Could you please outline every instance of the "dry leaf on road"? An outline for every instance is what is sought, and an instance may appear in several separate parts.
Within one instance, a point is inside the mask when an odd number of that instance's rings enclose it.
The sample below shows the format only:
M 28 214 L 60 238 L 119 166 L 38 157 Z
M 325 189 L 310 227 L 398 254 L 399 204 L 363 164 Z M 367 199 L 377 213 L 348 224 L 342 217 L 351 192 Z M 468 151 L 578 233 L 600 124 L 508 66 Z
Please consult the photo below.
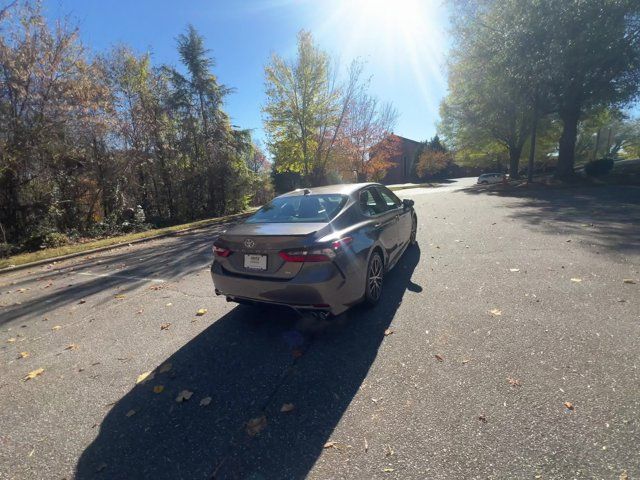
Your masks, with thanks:
M 281 408 L 280 411 L 284 413 L 287 413 L 293 411 L 295 408 L 294 404 L 290 403 L 284 403 Z
M 26 381 L 33 379 L 34 379 L 39 376 L 44 372 L 44 368 L 39 368 L 37 369 L 32 371 L 27 374 L 24 378 L 25 382 Z
M 521 270 L 518 268 L 510 268 L 510 270 L 509 268 L 510 272 L 518 272 Z
M 495 308 L 491 310 L 490 311 L 489 313 L 494 316 L 500 316 L 502 315 L 502 311 L 499 309 Z
M 157 385 L 153 387 L 153 392 L 157 394 L 161 393 L 164 389 L 164 386 L 162 385 Z
M 160 327 L 161 330 L 168 330 L 169 328 L 172 324 L 168 322 L 166 323 L 162 323 Z
M 568 410 L 574 410 L 574 407 L 572 403 L 570 402 L 564 402 L 563 406 L 564 405 Z
M 52 327 L 52 331 L 56 331 L 61 329 L 62 327 L 59 325 L 55 325 L 57 326 Z
M 132 409 L 130 410 L 126 413 L 126 417 L 131 417 L 136 414 L 136 411 Z
M 623 283 L 628 284 L 634 284 L 636 283 L 635 280 L 631 279 L 623 279 Z
M 333 441 L 329 441 L 325 443 L 323 447 L 324 449 L 333 448 L 338 448 L 337 446 L 337 442 Z
M 77 348 L 77 345 L 75 344 L 69 344 L 68 346 L 63 349 L 66 350 L 73 350 Z
M 120 300 L 124 299 L 127 297 L 123 294 L 117 294 L 113 296 L 115 297 L 113 298 Z
M 246 423 L 246 433 L 250 436 L 255 436 L 261 432 L 267 425 L 267 420 L 266 416 L 262 415 L 262 416 L 254 418 L 250 420 Z
M 148 371 L 143 373 L 138 376 L 136 380 L 136 384 L 142 383 L 152 379 L 154 378 L 154 374 L 152 371 Z
M 26 358 L 30 356 L 29 352 L 25 351 L 18 353 L 18 358 Z
M 199 405 L 202 406 L 207 406 L 211 403 L 212 399 L 211 397 L 205 397 L 200 401 Z
M 520 381 L 517 379 L 510 377 L 508 377 L 507 380 L 509 384 L 513 387 L 516 387 L 521 386 Z
M 382 470 L 382 471 L 386 473 L 389 473 L 394 471 L 394 469 L 389 467 L 387 467 Z
M 384 332 L 384 336 L 388 336 L 396 332 L 393 331 L 395 330 L 390 329 L 386 329 Z
M 207 309 L 203 308 L 200 308 L 196 313 L 197 316 L 202 316 L 206 314 L 207 313 Z
M 169 372 L 172 368 L 172 363 L 168 362 L 160 366 L 159 371 L 159 373 L 164 373 Z
M 577 283 L 582 282 L 582 279 L 580 278 L 571 278 L 571 281 Z
M 176 402 L 181 403 L 190 399 L 193 394 L 193 392 L 185 389 L 181 391 L 178 395 L 175 400 Z
M 7 341 L 7 343 L 14 343 L 16 342 L 16 338 L 12 338 L 14 337 L 10 338 Z
M 434 357 L 435 357 L 437 361 L 442 362 L 444 361 L 444 359 L 441 355 L 437 354 L 435 354 Z

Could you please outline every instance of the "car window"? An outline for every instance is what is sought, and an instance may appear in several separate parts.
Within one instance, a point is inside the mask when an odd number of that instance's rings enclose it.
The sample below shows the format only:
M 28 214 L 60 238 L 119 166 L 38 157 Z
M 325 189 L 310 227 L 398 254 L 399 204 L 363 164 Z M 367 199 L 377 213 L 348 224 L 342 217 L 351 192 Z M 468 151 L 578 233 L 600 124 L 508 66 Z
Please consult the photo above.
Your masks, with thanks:
M 384 201 L 388 209 L 398 208 L 402 203 L 400 199 L 391 191 L 385 187 L 376 187 L 376 189 L 380 194 Z
M 328 194 L 324 195 L 298 195 L 279 197 L 274 199 L 263 207 L 257 212 L 246 220 L 247 223 L 296 223 L 327 222 L 334 218 L 340 211 L 346 202 L 347 198 L 345 195 L 337 194 Z
M 382 213 L 388 209 L 382 198 L 373 188 L 368 188 L 360 192 L 359 202 L 363 213 L 368 216 L 376 215 Z

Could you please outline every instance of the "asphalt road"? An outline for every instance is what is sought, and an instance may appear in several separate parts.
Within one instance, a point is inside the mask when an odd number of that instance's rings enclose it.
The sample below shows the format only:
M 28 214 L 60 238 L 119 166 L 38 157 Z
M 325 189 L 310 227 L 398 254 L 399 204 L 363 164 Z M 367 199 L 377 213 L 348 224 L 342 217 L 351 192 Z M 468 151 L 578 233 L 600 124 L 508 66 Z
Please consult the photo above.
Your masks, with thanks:
M 571 478 L 640 479 L 640 188 L 542 189 L 463 188 L 469 180 L 437 189 L 399 192 L 415 199 L 419 220 L 418 242 L 387 277 L 383 302 L 373 310 L 356 309 L 330 325 L 315 326 L 284 312 L 236 306 L 214 296 L 208 269 L 216 227 L 0 277 L 0 479 L 201 479 L 364 479 Z M 154 370 L 154 378 L 135 384 L 139 375 Z M 43 368 L 42 374 L 25 382 L 25 374 Z M 187 400 L 175 401 L 182 391 L 194 392 Z

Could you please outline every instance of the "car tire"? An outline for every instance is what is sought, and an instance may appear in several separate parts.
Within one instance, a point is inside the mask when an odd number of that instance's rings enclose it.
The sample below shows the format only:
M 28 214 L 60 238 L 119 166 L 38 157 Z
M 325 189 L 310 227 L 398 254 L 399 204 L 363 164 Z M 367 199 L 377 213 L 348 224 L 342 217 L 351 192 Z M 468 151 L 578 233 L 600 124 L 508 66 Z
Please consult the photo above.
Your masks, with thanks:
M 409 242 L 409 245 L 415 245 L 417 242 L 417 216 L 413 214 L 412 219 L 412 224 Z
M 375 250 L 372 254 L 369 260 L 366 273 L 366 280 L 364 302 L 366 306 L 373 306 L 378 303 L 382 295 L 384 272 L 384 264 L 383 259 L 379 251 Z

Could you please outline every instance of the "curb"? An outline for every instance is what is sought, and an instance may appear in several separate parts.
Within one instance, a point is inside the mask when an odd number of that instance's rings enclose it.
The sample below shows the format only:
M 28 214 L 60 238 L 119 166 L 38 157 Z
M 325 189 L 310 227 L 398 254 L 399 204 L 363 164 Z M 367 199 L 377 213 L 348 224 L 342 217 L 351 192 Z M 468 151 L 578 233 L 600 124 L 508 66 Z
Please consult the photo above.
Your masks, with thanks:
M 218 220 L 212 219 L 210 223 L 204 224 L 170 232 L 163 233 L 139 239 L 126 242 L 117 243 L 110 245 L 82 251 L 61 256 L 48 258 L 15 266 L 5 267 L 0 269 L 0 275 L 7 273 L 20 271 L 29 268 L 38 266 L 49 263 L 61 261 L 91 254 L 119 248 L 158 239 L 177 235 L 182 233 L 205 228 L 230 221 L 247 217 L 254 213 L 253 211 L 233 214 Z

